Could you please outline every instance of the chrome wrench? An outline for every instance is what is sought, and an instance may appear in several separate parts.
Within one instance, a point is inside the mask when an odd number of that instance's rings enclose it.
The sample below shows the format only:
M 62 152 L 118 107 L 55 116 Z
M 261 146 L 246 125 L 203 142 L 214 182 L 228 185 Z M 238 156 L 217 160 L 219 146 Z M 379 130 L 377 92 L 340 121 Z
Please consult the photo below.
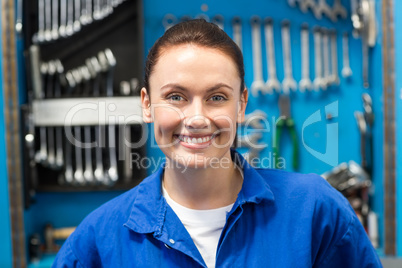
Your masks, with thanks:
M 81 0 L 74 0 L 74 16 L 73 31 L 76 32 L 80 31 L 81 29 L 81 24 L 80 20 L 81 14 Z
M 313 81 L 314 89 L 319 92 L 320 88 L 324 90 L 326 89 L 326 85 L 325 81 L 322 76 L 322 62 L 321 41 L 321 30 L 317 27 L 313 30 L 314 42 L 315 63 L 315 78 Z
M 54 135 L 54 128 L 52 127 L 47 127 L 48 141 L 48 149 L 47 164 L 52 168 L 56 167 L 55 149 L 54 142 L 55 144 Z M 46 98 L 53 98 L 53 96 L 52 92 L 54 89 L 54 81 L 56 70 L 56 65 L 52 62 L 54 61 L 49 61 L 48 64 L 47 82 L 46 85 L 47 91 Z
M 345 78 L 352 76 L 352 71 L 350 67 L 349 56 L 349 40 L 348 33 L 345 32 L 343 35 L 342 39 L 343 57 L 343 67 L 341 71 L 342 76 Z
M 344 19 L 348 18 L 347 17 L 347 13 L 346 8 L 342 5 L 341 0 L 334 0 L 334 3 L 332 7 L 332 12 L 334 17 L 337 18 L 339 16 Z
M 60 0 L 60 21 L 59 34 L 61 37 L 65 37 L 66 35 L 67 16 L 68 11 L 67 10 L 67 0 Z
M 313 11 L 314 12 L 316 5 L 315 1 L 313 0 L 302 0 L 299 2 L 299 6 L 300 10 L 304 13 L 307 13 L 309 9 Z
M 274 89 L 278 92 L 282 91 L 281 90 L 281 85 L 278 79 L 277 78 L 276 67 L 275 50 L 274 39 L 273 24 L 273 20 L 270 18 L 268 18 L 264 20 L 264 26 L 265 38 L 267 54 L 266 54 L 268 66 L 268 78 L 265 84 L 265 88 L 268 93 L 272 94 Z
M 36 153 L 35 157 L 35 161 L 39 163 L 46 163 L 48 157 L 47 152 L 47 138 L 46 127 L 41 127 L 39 128 L 40 134 L 40 148 L 38 152 Z M 44 85 L 45 83 L 45 79 L 48 72 L 48 64 L 44 62 L 44 63 L 41 64 L 40 69 L 42 79 L 42 83 L 40 84 Z M 43 89 L 42 87 L 41 92 L 40 96 L 43 96 Z
M 58 126 L 57 128 L 56 126 L 56 166 L 58 167 L 62 167 L 63 165 L 63 153 L 62 132 L 62 128 Z M 61 97 L 60 78 L 63 74 L 64 70 L 64 68 L 59 59 L 55 60 L 56 68 L 56 74 L 57 72 L 55 83 L 55 98 L 59 98 Z
M 211 22 L 217 25 L 220 29 L 224 30 L 224 18 L 223 16 L 218 14 L 219 15 L 215 15 L 212 19 Z
M 74 32 L 74 0 L 67 0 L 67 19 L 66 30 L 66 34 L 67 36 L 71 36 Z
M 52 39 L 52 1 L 50 0 L 45 0 L 45 32 L 44 30 L 45 41 L 51 41 Z
M 324 74 L 323 78 L 325 82 L 327 87 L 330 86 L 331 77 L 330 76 L 330 64 L 329 45 L 329 40 L 328 33 L 327 29 L 322 29 L 322 35 L 323 55 L 323 60 L 324 70 Z
M 285 76 L 282 82 L 282 89 L 285 94 L 289 94 L 291 89 L 295 91 L 297 90 L 297 84 L 294 78 L 293 79 L 292 68 L 291 46 L 290 33 L 290 23 L 288 20 L 284 20 L 286 21 L 283 21 L 281 26 L 282 40 L 283 60 L 284 64 L 284 70 Z
M 102 149 L 104 142 L 104 135 L 102 135 L 104 132 L 104 127 L 96 124 L 95 129 L 95 137 L 96 143 L 95 152 L 96 164 L 95 168 L 94 173 L 95 180 L 99 183 L 103 183 L 105 178 L 104 171 L 103 162 Z M 93 58 L 86 60 L 86 64 L 93 80 L 93 94 L 95 97 L 99 97 L 100 91 L 99 86 L 100 79 L 101 67 L 96 57 L 91 57 Z
M 332 84 L 337 85 L 341 84 L 340 83 L 340 81 L 338 71 L 338 65 L 337 46 L 337 34 L 336 30 L 332 30 L 330 34 L 331 42 L 331 58 L 332 68 L 331 79 L 330 79 Z
M 333 21 L 336 21 L 336 19 L 330 7 L 326 2 L 326 0 L 318 0 L 318 4 L 315 6 L 314 10 L 314 14 L 317 19 L 322 19 L 322 16 L 323 14 Z
M 265 91 L 265 84 L 263 78 L 262 72 L 261 39 L 261 21 L 258 16 L 254 16 L 251 18 L 252 36 L 252 46 L 253 64 L 254 80 L 251 86 L 251 92 L 254 97 L 258 96 L 258 91 Z
M 86 25 L 91 23 L 92 21 L 92 0 L 82 0 L 81 9 L 81 14 L 80 21 L 82 25 Z
M 83 173 L 82 151 L 81 150 L 82 145 L 81 136 L 81 127 L 79 126 L 75 126 L 74 128 L 75 142 L 75 154 L 76 166 L 74 174 L 74 178 L 76 182 L 80 184 L 84 184 L 85 182 L 84 176 Z
M 36 38 L 39 43 L 43 42 L 45 39 L 45 0 L 38 0 L 38 30 Z
M 120 125 L 119 130 L 120 130 L 120 134 L 119 141 L 120 141 L 119 160 L 124 160 L 123 167 L 124 175 L 124 179 L 127 184 L 131 179 L 132 177 L 132 171 L 130 159 L 131 151 L 131 126 L 129 125 Z M 130 84 L 128 81 L 122 81 L 120 84 L 120 93 L 124 96 L 129 96 L 132 92 Z
M 98 54 L 98 58 L 103 71 L 107 72 L 106 83 L 106 93 L 108 97 L 113 97 L 113 78 L 114 70 L 116 63 L 116 61 L 112 52 L 109 48 L 104 51 L 102 51 Z M 109 122 L 108 133 L 109 131 L 109 138 L 108 142 L 109 148 L 109 157 L 110 165 L 107 171 L 108 179 L 108 183 L 114 184 L 118 180 L 117 167 L 115 139 L 115 126 L 114 122 Z
M 59 13 L 58 15 L 59 9 L 59 0 L 53 0 L 52 3 L 52 39 L 54 40 L 58 39 L 59 35 L 58 31 L 59 29 Z
M 302 93 L 306 90 L 311 91 L 313 87 L 312 84 L 310 77 L 310 66 L 309 35 L 309 28 L 307 24 L 303 24 L 301 28 L 301 50 L 302 74 L 302 78 L 299 82 L 299 88 Z
M 237 44 L 241 51 L 242 51 L 242 29 L 241 18 L 239 17 L 234 17 L 232 21 L 233 35 L 233 39 L 236 44 Z

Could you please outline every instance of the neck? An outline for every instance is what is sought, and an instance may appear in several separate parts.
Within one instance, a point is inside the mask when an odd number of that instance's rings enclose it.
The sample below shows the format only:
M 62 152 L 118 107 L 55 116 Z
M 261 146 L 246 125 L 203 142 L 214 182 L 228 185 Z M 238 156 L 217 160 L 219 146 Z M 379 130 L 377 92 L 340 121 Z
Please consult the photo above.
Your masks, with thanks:
M 229 205 L 235 202 L 238 194 L 242 188 L 243 178 L 241 172 L 238 167 L 234 164 L 229 155 L 230 165 L 218 165 L 213 167 L 201 168 L 188 168 L 184 171 L 168 163 L 165 167 L 163 182 L 165 188 L 173 200 L 186 207 L 193 209 L 213 209 Z M 227 155 L 220 160 L 228 162 Z

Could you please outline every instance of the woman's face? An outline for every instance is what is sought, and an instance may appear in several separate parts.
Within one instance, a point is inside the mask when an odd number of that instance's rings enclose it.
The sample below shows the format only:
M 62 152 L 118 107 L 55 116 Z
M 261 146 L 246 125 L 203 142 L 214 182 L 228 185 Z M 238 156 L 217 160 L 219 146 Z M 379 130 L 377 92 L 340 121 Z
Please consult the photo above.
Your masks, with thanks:
M 143 118 L 146 123 L 154 122 L 155 139 L 161 149 L 168 159 L 181 166 L 188 168 L 201 168 L 216 165 L 223 156 L 230 157 L 230 149 L 236 133 L 236 122 L 243 122 L 247 99 L 247 89 L 240 95 L 240 87 L 241 81 L 234 61 L 227 55 L 213 48 L 207 48 L 192 44 L 185 44 L 164 49 L 150 77 L 150 97 L 146 90 L 142 88 Z

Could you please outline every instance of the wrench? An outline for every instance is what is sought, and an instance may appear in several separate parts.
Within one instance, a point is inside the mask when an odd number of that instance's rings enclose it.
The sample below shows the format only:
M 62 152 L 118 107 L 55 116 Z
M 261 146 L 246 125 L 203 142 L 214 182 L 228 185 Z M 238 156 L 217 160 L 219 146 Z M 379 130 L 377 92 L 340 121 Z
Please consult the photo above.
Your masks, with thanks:
M 177 18 L 172 14 L 166 14 L 163 19 L 162 23 L 165 30 L 166 31 L 177 23 Z
M 65 30 L 67 36 L 71 36 L 74 32 L 74 0 L 67 0 L 67 22 Z
M 112 12 L 113 14 L 113 9 L 112 5 L 111 0 L 104 0 L 103 5 L 103 7 L 101 11 L 103 15 L 103 17 L 105 17 L 111 14 Z
M 329 45 L 329 40 L 328 33 L 327 29 L 322 28 L 322 36 L 323 54 L 323 58 L 324 72 L 324 76 L 323 78 L 327 86 L 328 86 L 332 83 L 330 83 L 331 79 L 330 72 L 330 64 Z
M 69 140 L 66 140 L 65 147 L 65 151 L 66 155 L 65 156 L 65 180 L 68 184 L 72 184 L 74 180 L 74 174 L 72 164 L 72 146 Z
M 217 25 L 220 29 L 224 30 L 224 18 L 223 16 L 218 14 L 219 15 L 215 15 L 212 19 L 211 22 Z
M 251 86 L 251 92 L 254 97 L 258 96 L 258 91 L 265 91 L 265 85 L 263 79 L 262 71 L 261 40 L 261 30 L 260 32 L 261 25 L 261 21 L 258 16 L 254 16 L 251 18 L 252 36 L 252 44 L 253 64 L 254 80 Z
M 299 3 L 303 0 L 289 0 L 287 1 L 289 5 L 289 6 L 294 7 L 296 7 L 296 3 L 301 4 Z
M 75 10 L 74 11 L 74 16 L 73 31 L 76 32 L 80 31 L 81 29 L 80 16 L 81 18 L 81 0 L 74 0 L 74 6 Z
M 99 183 L 103 183 L 105 178 L 103 165 L 102 148 L 103 143 L 104 145 L 103 136 L 104 130 L 103 126 L 95 125 L 95 139 L 97 144 L 95 148 L 95 152 L 96 164 L 94 174 L 95 180 Z M 100 77 L 101 67 L 96 57 L 91 57 L 93 58 L 86 60 L 86 64 L 93 80 L 93 93 L 95 97 L 98 97 L 100 93 L 100 86 L 99 82 Z
M 318 0 L 318 4 L 316 5 L 314 10 L 314 14 L 317 19 L 322 19 L 322 14 L 326 15 L 327 17 L 333 21 L 336 21 L 336 19 L 330 7 L 326 2 L 326 0 Z
M 59 34 L 61 37 L 65 37 L 66 35 L 67 16 L 67 0 L 60 0 L 60 21 Z
M 119 160 L 124 160 L 123 168 L 124 174 L 124 179 L 127 184 L 131 179 L 132 177 L 132 168 L 130 167 L 131 141 L 131 126 L 129 125 L 120 125 L 120 137 L 119 142 L 120 140 Z M 127 81 L 122 81 L 120 84 L 120 93 L 124 96 L 128 96 L 132 93 L 130 85 L 131 84 Z M 127 141 L 128 145 L 126 143 Z
M 39 128 L 40 134 L 40 148 L 38 152 L 36 153 L 35 157 L 35 161 L 38 163 L 46 163 L 48 157 L 47 154 L 47 140 L 46 129 L 45 127 L 41 127 Z M 45 83 L 45 79 L 47 75 L 48 71 L 48 64 L 44 62 L 40 65 L 40 70 L 42 79 L 42 85 L 46 84 Z M 41 92 L 40 96 L 43 96 L 43 89 L 42 87 Z
M 352 71 L 350 67 L 349 56 L 349 40 L 348 33 L 345 32 L 343 35 L 342 39 L 343 51 L 343 67 L 341 71 L 342 76 L 345 78 L 352 76 Z
M 54 129 L 53 127 L 49 127 L 47 128 L 48 136 L 48 149 L 47 164 L 52 168 L 56 167 L 55 150 L 54 141 Z M 54 89 L 54 78 L 56 71 L 56 65 L 52 62 L 54 61 L 49 61 L 48 64 L 48 71 L 46 87 L 47 87 L 47 98 L 53 98 L 53 96 L 52 92 Z
M 53 0 L 52 3 L 52 39 L 54 40 L 58 39 L 59 36 L 58 31 L 59 27 L 58 23 L 58 19 L 59 5 L 58 7 L 59 1 L 57 0 Z
M 303 24 L 301 28 L 301 50 L 302 72 L 302 78 L 299 83 L 299 88 L 302 93 L 306 90 L 307 90 L 311 91 L 313 87 L 310 77 L 310 66 L 309 45 L 309 29 L 307 24 Z
M 83 173 L 82 151 L 81 150 L 82 141 L 81 140 L 81 127 L 79 126 L 74 126 L 75 144 L 75 152 L 76 168 L 74 174 L 74 178 L 76 183 L 83 184 L 85 183 L 85 181 Z
M 94 0 L 93 7 L 93 17 L 95 20 L 99 20 L 103 18 L 103 16 L 101 6 L 101 0 Z
M 242 51 L 242 31 L 241 18 L 239 17 L 234 17 L 232 21 L 233 35 L 233 39 L 236 44 L 237 44 L 241 51 Z
M 108 97 L 113 97 L 113 77 L 114 71 L 116 64 L 116 60 L 111 50 L 109 49 L 104 50 L 106 51 L 102 51 L 98 54 L 98 58 L 100 62 L 101 66 L 103 70 L 107 70 L 106 85 L 106 93 Z M 115 142 L 115 125 L 113 122 L 109 122 L 108 133 L 109 131 L 109 158 L 110 164 L 109 168 L 107 172 L 108 178 L 112 184 L 118 180 L 117 167 L 116 153 Z
M 332 30 L 330 34 L 331 38 L 331 55 L 332 69 L 331 80 L 330 78 L 331 83 L 336 85 L 340 85 L 340 81 L 338 71 L 338 65 L 337 46 L 337 34 L 336 30 Z
M 282 82 L 282 87 L 283 91 L 286 95 L 290 93 L 290 89 L 295 90 L 293 91 L 297 90 L 297 84 L 293 77 L 292 70 L 291 46 L 290 35 L 290 21 L 286 20 L 282 22 L 281 33 L 282 31 L 282 45 L 283 55 L 284 69 L 285 76 Z
M 274 41 L 273 24 L 273 20 L 270 18 L 268 18 L 264 20 L 264 26 L 265 36 L 267 55 L 266 54 L 268 66 L 268 78 L 266 83 L 265 84 L 265 88 L 268 93 L 272 94 L 274 89 L 278 92 L 280 92 L 281 88 L 281 84 L 277 78 L 276 69 L 275 50 Z
M 339 16 L 344 19 L 348 18 L 347 17 L 347 13 L 346 8 L 342 5 L 341 0 L 334 0 L 334 5 L 333 3 L 332 11 L 334 18 L 337 18 Z
M 36 36 L 36 40 L 40 43 L 44 41 L 45 39 L 45 0 L 38 0 L 38 31 Z
M 260 110 L 256 110 L 246 115 L 245 118 L 244 122 L 242 124 L 246 126 L 250 126 L 254 129 L 264 129 L 265 127 L 266 126 L 262 123 L 265 121 L 266 121 L 267 117 L 266 113 Z
M 308 9 L 310 9 L 314 12 L 316 5 L 315 1 L 313 0 L 302 0 L 300 1 L 299 2 L 299 6 L 300 10 L 304 13 L 307 13 L 308 11 Z
M 45 41 L 51 41 L 52 39 L 52 9 L 51 0 L 45 0 L 45 32 L 44 30 Z
M 314 88 L 317 92 L 321 87 L 324 91 L 326 89 L 326 85 L 325 81 L 322 76 L 322 63 L 321 42 L 321 30 L 317 27 L 313 29 L 314 40 L 315 60 L 315 78 L 313 81 Z
M 61 167 L 63 166 L 63 152 L 62 133 L 62 128 L 60 127 L 56 127 L 56 166 Z M 56 59 L 55 61 L 56 69 L 57 74 L 55 82 L 55 98 L 59 98 L 61 97 L 60 78 L 63 74 L 64 70 L 64 68 L 60 60 Z

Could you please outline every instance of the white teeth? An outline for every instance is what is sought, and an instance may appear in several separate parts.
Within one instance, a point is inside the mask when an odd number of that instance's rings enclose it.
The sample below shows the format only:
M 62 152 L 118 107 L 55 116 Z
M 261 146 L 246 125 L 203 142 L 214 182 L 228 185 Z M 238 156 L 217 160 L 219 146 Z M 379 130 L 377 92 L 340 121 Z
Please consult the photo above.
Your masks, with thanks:
M 198 138 L 197 141 L 198 143 L 202 143 L 203 142 L 202 138 Z
M 207 138 L 205 136 L 202 140 L 202 142 L 206 142 L 207 140 Z
M 196 138 L 192 138 L 191 142 L 193 143 L 197 143 L 197 139 Z
M 198 138 L 193 138 L 185 136 L 179 136 L 179 140 L 180 140 L 186 143 L 190 143 L 194 144 L 203 143 L 210 141 L 212 138 L 212 136 L 209 136 L 201 138 L 202 137 Z

